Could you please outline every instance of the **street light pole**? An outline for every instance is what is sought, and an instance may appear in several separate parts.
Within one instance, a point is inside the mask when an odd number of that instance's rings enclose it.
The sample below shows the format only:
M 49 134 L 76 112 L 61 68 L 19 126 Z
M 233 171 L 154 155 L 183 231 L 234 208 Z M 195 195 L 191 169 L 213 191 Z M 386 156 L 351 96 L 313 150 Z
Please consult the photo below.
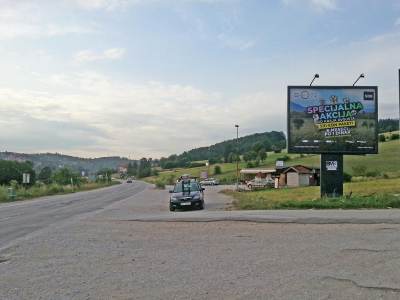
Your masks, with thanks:
M 235 125 L 237 133 L 236 142 L 237 146 L 236 161 L 236 178 L 237 176 L 236 185 L 236 191 L 240 190 L 239 189 L 239 146 L 238 133 L 239 125 Z
M 319 74 L 317 73 L 316 73 L 313 78 L 310 84 L 311 87 L 312 85 L 315 80 L 315 79 L 319 78 Z
M 361 78 L 365 78 L 365 74 L 363 73 L 362 72 L 353 84 L 354 87 L 355 85 Z

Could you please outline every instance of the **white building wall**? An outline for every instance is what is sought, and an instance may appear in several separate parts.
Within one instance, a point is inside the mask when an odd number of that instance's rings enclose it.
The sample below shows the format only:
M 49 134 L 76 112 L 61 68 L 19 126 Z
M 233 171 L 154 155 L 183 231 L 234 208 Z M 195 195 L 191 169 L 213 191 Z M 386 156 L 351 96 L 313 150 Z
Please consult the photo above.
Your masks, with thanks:
M 287 186 L 290 187 L 295 187 L 299 186 L 299 178 L 298 173 L 294 172 L 288 172 L 287 175 Z

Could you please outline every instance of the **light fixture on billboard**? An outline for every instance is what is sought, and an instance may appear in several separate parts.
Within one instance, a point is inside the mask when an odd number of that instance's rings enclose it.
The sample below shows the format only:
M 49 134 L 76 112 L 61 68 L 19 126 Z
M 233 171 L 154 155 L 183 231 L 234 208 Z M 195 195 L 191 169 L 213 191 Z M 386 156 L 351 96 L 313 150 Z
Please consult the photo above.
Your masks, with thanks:
M 315 80 L 315 79 L 319 78 L 319 74 L 317 73 L 316 73 L 313 78 L 310 84 L 311 87 L 312 85 Z
M 354 87 L 355 85 L 361 78 L 365 78 L 365 74 L 363 73 L 362 72 L 353 84 Z

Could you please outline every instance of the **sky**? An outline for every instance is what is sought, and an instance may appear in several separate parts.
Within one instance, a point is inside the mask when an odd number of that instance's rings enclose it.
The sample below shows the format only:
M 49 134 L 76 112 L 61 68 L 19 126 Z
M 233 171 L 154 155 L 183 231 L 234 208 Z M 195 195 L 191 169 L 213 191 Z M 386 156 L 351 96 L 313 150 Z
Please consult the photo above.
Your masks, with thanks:
M 93 157 L 117 155 L 132 158 L 150 157 L 157 158 L 236 137 L 235 124 L 239 124 L 239 135 L 275 130 L 286 131 L 287 85 L 308 85 L 315 73 L 320 73 L 315 85 L 351 85 L 361 72 L 367 76 L 358 85 L 377 85 L 379 89 L 379 118 L 399 118 L 398 73 L 400 66 L 400 0 L 111 0 L 0 0 L 0 151 L 13 151 L 29 153 L 55 152 L 86 157 Z

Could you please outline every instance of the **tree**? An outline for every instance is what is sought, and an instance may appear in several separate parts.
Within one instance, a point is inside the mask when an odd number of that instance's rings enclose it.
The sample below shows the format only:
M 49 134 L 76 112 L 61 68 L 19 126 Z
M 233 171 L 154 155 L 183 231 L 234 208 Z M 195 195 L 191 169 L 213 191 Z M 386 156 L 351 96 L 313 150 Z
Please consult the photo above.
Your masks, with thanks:
M 79 175 L 68 168 L 64 167 L 53 173 L 52 180 L 61 185 L 67 185 L 71 184 L 71 179 L 72 181 L 72 183 L 75 184 L 79 185 L 80 184 Z
M 138 178 L 142 178 L 147 177 L 151 175 L 151 160 L 145 159 L 147 158 L 142 158 L 139 163 L 138 170 L 137 174 Z
M 36 174 L 33 168 L 33 164 L 30 162 L 24 162 L 8 161 L 0 160 L 0 184 L 9 184 L 12 180 L 16 180 L 20 185 L 22 182 L 23 173 L 30 173 L 30 185 L 34 184 L 36 180 Z
M 263 148 L 263 144 L 261 142 L 257 142 L 253 145 L 252 150 L 257 153 Z
M 136 176 L 137 174 L 138 169 L 138 165 L 136 161 L 133 162 L 131 164 L 131 162 L 128 164 L 127 173 L 129 176 Z
M 263 149 L 259 150 L 258 154 L 258 158 L 262 161 L 263 161 L 267 158 L 267 154 L 265 150 L 266 149 Z
M 42 168 L 38 176 L 39 180 L 47 184 L 51 183 L 52 171 L 50 167 L 46 166 L 47 167 Z
M 221 167 L 218 165 L 217 164 L 214 168 L 214 174 L 217 175 L 222 173 Z

